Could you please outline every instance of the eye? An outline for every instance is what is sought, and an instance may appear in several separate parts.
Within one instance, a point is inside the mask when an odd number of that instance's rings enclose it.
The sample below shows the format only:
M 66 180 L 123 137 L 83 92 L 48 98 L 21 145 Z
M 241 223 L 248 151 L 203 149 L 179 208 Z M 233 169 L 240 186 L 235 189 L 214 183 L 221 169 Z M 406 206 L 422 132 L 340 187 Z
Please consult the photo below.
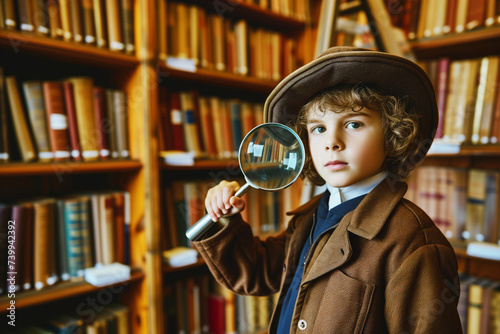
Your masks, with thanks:
M 310 129 L 311 133 L 324 133 L 326 130 L 326 128 L 322 126 L 317 126 Z
M 352 121 L 353 122 L 349 122 L 346 126 L 346 128 L 351 129 L 358 129 L 364 125 L 360 122 Z

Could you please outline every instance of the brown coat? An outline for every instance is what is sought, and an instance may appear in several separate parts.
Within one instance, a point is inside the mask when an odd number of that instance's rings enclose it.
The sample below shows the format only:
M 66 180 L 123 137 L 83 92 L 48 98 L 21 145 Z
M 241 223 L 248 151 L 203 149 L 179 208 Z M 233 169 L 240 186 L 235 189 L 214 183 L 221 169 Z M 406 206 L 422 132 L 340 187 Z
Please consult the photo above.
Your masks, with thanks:
M 365 197 L 356 209 L 345 216 L 333 233 L 326 233 L 313 245 L 298 295 L 290 333 L 423 333 L 427 334 L 462 333 L 457 307 L 459 291 L 457 263 L 453 248 L 427 215 L 417 206 L 403 198 L 407 188 L 406 183 L 384 181 Z M 269 328 L 270 333 L 276 332 L 280 306 L 288 286 L 292 280 L 301 251 L 312 225 L 312 216 L 319 202 L 319 196 L 294 211 L 287 229 L 277 236 L 262 241 L 252 235 L 249 225 L 243 222 L 240 216 L 235 216 L 227 226 L 215 235 L 195 243 L 216 279 L 222 284 L 238 294 L 264 295 L 280 291 L 279 301 Z

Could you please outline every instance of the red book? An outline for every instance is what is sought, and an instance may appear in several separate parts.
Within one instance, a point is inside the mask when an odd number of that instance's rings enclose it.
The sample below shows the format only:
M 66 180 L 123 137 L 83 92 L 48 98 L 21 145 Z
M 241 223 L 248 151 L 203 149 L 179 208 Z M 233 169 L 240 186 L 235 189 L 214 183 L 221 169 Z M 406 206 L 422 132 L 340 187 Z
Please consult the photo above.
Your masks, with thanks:
M 475 0 L 473 1 L 469 1 L 468 4 L 466 24 L 466 28 L 469 30 L 477 28 L 484 26 L 485 21 L 486 17 L 486 0 Z
M 208 298 L 208 320 L 210 332 L 213 334 L 225 334 L 225 304 L 224 297 L 217 295 L 210 295 Z
M 180 97 L 178 92 L 171 92 L 169 95 L 169 109 L 171 129 L 171 136 L 173 144 L 172 150 L 185 150 L 184 140 L 183 119 L 180 103 Z
M 159 129 L 159 147 L 160 151 L 171 150 L 173 147 L 173 139 L 171 135 L 171 127 L 169 114 L 168 99 L 168 93 L 166 87 L 160 87 L 159 92 L 159 116 L 160 120 Z
M 82 159 L 81 150 L 79 139 L 78 127 L 77 122 L 75 105 L 73 87 L 72 83 L 64 81 L 62 83 L 64 95 L 64 101 L 67 115 L 68 119 L 68 125 L 70 138 L 71 154 L 72 159 L 77 161 Z
M 54 161 L 64 161 L 70 159 L 69 131 L 68 126 L 68 119 L 64 103 L 62 86 L 60 82 L 54 81 L 45 81 L 43 84 L 43 89 L 45 108 L 46 112 L 50 143 L 54 156 Z
M 98 134 L 99 154 L 100 159 L 110 159 L 110 134 L 112 130 L 111 128 L 112 124 L 109 119 L 107 111 L 106 94 L 104 87 L 93 87 L 93 95 L 94 109 L 96 124 L 96 129 Z
M 445 24 L 443 28 L 443 32 L 446 34 L 452 33 L 455 31 L 456 21 L 456 16 L 457 4 L 458 0 L 448 0 L 447 11 L 445 22 Z

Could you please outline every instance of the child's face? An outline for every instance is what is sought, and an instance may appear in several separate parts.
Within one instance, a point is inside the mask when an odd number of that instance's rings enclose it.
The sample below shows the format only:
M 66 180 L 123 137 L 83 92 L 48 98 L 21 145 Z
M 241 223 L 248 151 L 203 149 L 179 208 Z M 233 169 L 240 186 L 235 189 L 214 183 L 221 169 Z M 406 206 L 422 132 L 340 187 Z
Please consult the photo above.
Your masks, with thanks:
M 328 111 L 324 113 L 316 109 L 309 110 L 307 128 L 310 150 L 314 166 L 321 177 L 330 185 L 334 187 L 345 187 L 372 176 L 382 171 L 386 153 L 384 142 L 384 133 L 382 125 L 382 119 L 380 114 L 365 107 L 358 111 L 349 110 L 340 112 Z

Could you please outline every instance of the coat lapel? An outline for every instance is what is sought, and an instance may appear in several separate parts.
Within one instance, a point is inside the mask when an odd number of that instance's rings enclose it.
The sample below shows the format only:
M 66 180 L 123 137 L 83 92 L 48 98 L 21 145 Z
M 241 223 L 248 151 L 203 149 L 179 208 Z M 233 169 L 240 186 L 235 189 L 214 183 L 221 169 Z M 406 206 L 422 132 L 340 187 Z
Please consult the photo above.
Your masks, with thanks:
M 366 239 L 371 240 L 379 233 L 390 215 L 405 193 L 407 188 L 407 184 L 400 182 L 391 185 L 388 181 L 383 181 L 372 191 L 364 198 L 355 210 L 346 214 L 334 232 L 329 235 L 325 235 L 322 239 L 318 241 L 316 246 L 308 268 L 303 279 L 303 283 L 313 280 L 326 273 L 336 269 L 347 262 L 351 256 L 352 252 L 352 248 L 349 239 L 349 233 L 355 234 Z

